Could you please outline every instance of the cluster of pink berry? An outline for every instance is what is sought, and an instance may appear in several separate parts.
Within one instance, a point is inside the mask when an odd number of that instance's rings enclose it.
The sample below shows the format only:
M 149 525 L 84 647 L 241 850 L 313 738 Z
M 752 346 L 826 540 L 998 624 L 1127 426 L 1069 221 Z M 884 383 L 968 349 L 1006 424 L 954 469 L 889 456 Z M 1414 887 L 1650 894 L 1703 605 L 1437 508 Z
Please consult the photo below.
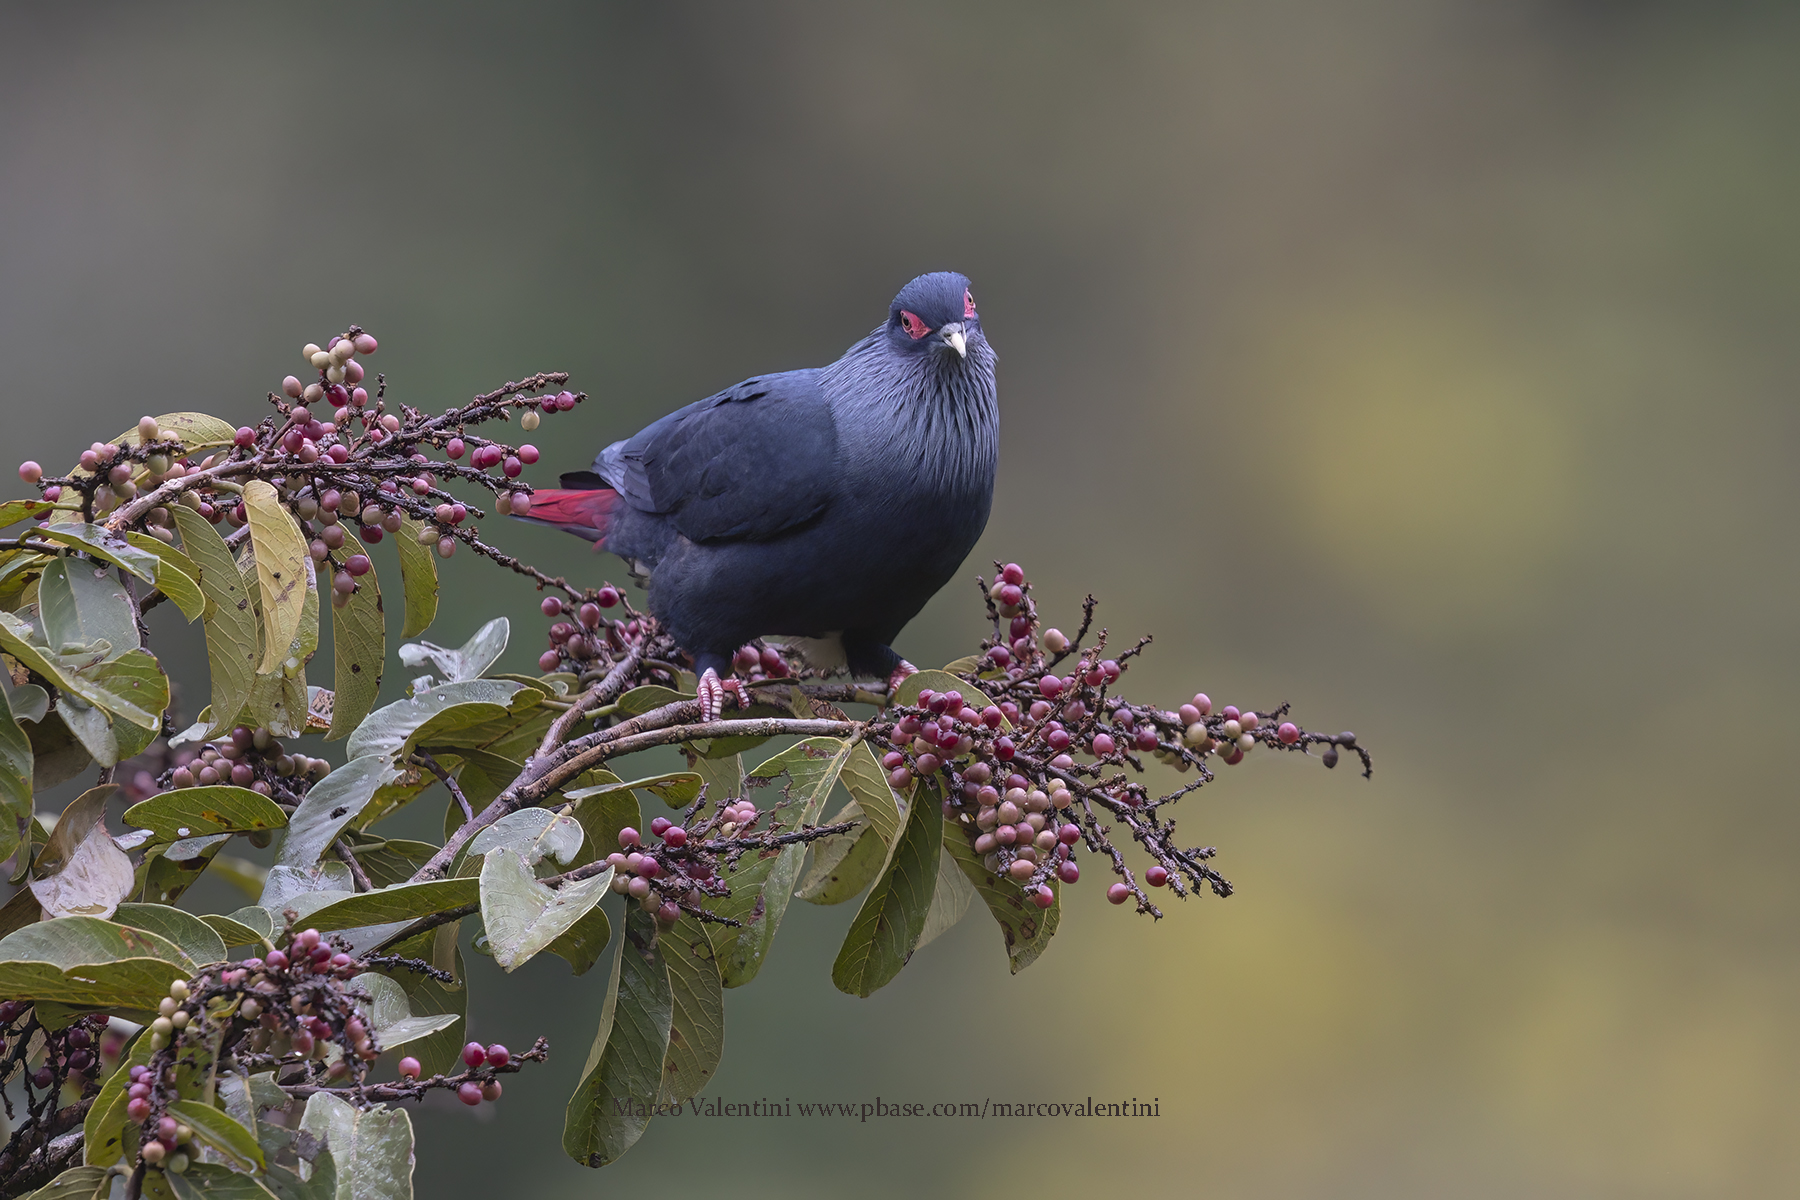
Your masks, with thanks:
M 164 1104 L 180 1098 L 172 1079 L 164 1083 L 160 1072 L 147 1065 L 133 1065 L 129 1072 L 127 1115 L 129 1120 L 147 1126 L 138 1149 L 143 1162 L 173 1174 L 183 1174 L 198 1154 L 193 1142 L 194 1131 L 191 1126 L 167 1115 L 151 1120 L 158 1099 Z
M 267 728 L 235 727 L 226 738 L 204 744 L 197 752 L 185 748 L 177 752 L 176 764 L 155 781 L 161 788 L 174 789 L 227 784 L 250 789 L 263 795 L 297 799 L 294 789 L 324 778 L 331 770 L 329 762 L 297 753 L 290 754 Z
M 39 1028 L 31 1031 L 33 1040 L 41 1040 L 41 1047 L 17 1047 L 13 1026 L 31 1011 L 31 1005 L 25 1001 L 10 1000 L 0 1002 L 0 1043 L 13 1043 L 12 1049 L 22 1058 L 29 1054 L 39 1054 L 39 1066 L 24 1076 L 39 1091 L 55 1088 L 59 1079 L 66 1080 L 73 1076 L 84 1081 L 93 1079 L 101 1064 L 95 1040 L 96 1033 L 104 1028 L 107 1019 L 98 1015 L 83 1016 L 64 1028 L 52 1030 Z
M 510 1064 L 512 1056 L 506 1046 L 497 1043 L 484 1047 L 479 1043 L 471 1041 L 462 1050 L 462 1060 L 472 1073 L 485 1067 L 495 1069 L 505 1068 Z M 473 1107 L 485 1101 L 492 1102 L 500 1098 L 503 1091 L 501 1083 L 488 1074 L 482 1077 L 466 1079 L 457 1085 L 457 1095 L 463 1104 Z M 401 1077 L 416 1080 L 420 1072 L 420 1063 L 409 1056 L 401 1061 L 399 1070 Z
M 751 799 L 742 798 L 727 804 L 689 829 L 661 815 L 650 822 L 649 831 L 658 844 L 647 846 L 638 830 L 628 826 L 617 834 L 621 849 L 609 855 L 606 861 L 616 870 L 611 890 L 636 899 L 665 926 L 673 925 L 680 917 L 683 902 L 698 907 L 707 895 L 721 896 L 729 893 L 717 880 L 716 854 L 697 845 L 697 840 L 716 833 L 727 840 L 749 836 L 765 816 Z
M 554 596 L 545 597 L 539 606 L 544 615 L 555 620 L 548 632 L 549 648 L 540 655 L 539 666 L 545 674 L 568 669 L 578 674 L 589 664 L 609 651 L 617 652 L 623 649 L 627 639 L 637 637 L 642 629 L 642 622 L 636 617 L 608 620 L 602 612 L 620 605 L 622 595 L 616 588 L 608 585 L 589 595 L 593 598 L 576 603 Z M 559 619 L 573 615 L 574 621 Z

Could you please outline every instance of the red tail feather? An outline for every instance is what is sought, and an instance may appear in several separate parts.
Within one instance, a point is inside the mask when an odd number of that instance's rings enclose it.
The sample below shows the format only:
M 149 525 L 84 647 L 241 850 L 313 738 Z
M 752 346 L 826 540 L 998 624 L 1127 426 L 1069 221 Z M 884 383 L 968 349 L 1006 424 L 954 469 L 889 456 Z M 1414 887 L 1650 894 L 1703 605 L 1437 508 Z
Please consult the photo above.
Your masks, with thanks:
M 617 492 L 609 489 L 581 490 L 540 489 L 533 490 L 529 514 L 524 519 L 563 530 L 597 543 L 603 541 L 609 522 L 610 514 L 617 502 Z

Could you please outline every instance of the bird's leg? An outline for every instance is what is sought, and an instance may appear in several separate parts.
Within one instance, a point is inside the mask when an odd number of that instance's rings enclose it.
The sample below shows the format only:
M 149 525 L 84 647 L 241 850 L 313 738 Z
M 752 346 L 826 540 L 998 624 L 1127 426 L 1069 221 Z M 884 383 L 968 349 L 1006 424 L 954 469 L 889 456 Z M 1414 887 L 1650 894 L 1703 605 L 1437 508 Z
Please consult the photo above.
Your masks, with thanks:
M 736 700 L 739 708 L 749 708 L 750 698 L 742 682 L 735 678 L 721 679 L 716 669 L 708 666 L 698 678 L 697 691 L 703 723 L 719 720 L 722 712 L 725 694 L 729 692 Z
M 902 658 L 889 675 L 887 683 L 887 691 L 890 701 L 895 697 L 902 682 L 909 676 L 917 673 L 918 669 Z

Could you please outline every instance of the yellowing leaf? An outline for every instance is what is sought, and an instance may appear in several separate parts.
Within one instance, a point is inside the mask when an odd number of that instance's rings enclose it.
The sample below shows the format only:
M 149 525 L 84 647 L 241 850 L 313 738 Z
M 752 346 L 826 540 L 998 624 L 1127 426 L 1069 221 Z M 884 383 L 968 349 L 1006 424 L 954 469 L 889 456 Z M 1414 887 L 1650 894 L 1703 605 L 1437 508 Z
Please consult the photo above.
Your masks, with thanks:
M 261 596 L 265 636 L 263 655 L 257 671 L 267 674 L 278 670 L 299 632 L 307 589 L 305 567 L 307 548 L 294 518 L 286 511 L 275 488 L 263 480 L 252 480 L 244 486 L 243 499 L 255 554 L 257 578 Z
M 396 544 L 405 596 L 402 637 L 413 637 L 425 631 L 435 618 L 438 602 L 439 585 L 433 547 L 419 545 L 417 537 L 421 524 L 411 518 L 406 518 L 396 539 Z
M 364 574 L 357 589 L 341 607 L 333 603 L 332 622 L 334 637 L 334 689 L 331 723 L 326 740 L 342 739 L 358 726 L 373 708 L 379 692 L 385 658 L 385 627 L 382 600 L 374 571 Z M 344 556 L 366 552 L 357 539 L 345 530 Z
M 209 736 L 231 725 L 249 697 L 258 654 L 257 623 L 244 582 L 229 548 L 209 522 L 193 511 L 179 504 L 172 509 L 188 557 L 199 569 L 199 585 L 208 605 L 203 615 L 212 683 L 211 704 L 213 723 Z

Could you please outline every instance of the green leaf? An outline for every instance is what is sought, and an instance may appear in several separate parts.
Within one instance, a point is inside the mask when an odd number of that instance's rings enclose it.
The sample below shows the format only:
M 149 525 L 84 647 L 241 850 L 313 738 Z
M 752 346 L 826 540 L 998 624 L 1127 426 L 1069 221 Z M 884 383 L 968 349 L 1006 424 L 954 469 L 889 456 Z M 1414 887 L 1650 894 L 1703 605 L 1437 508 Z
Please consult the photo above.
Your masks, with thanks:
M 146 1064 L 153 1055 L 148 1034 L 137 1036 L 113 1073 L 107 1077 L 84 1121 L 84 1162 L 106 1168 L 121 1159 L 124 1152 L 130 1067 Z
M 573 801 L 568 812 L 583 828 L 586 837 L 579 857 L 584 861 L 595 861 L 621 848 L 617 840 L 618 831 L 626 827 L 638 828 L 641 824 L 641 812 L 636 794 L 627 788 L 609 791 L 603 790 L 584 798 Z M 610 773 L 601 770 L 589 774 L 610 778 Z
M 48 650 L 61 655 L 96 654 L 107 660 L 117 658 L 140 644 L 132 606 L 123 584 L 115 578 L 110 567 L 64 556 L 46 566 L 39 585 L 39 620 Z
M 428 629 L 436 617 L 439 586 L 433 547 L 420 545 L 417 539 L 421 524 L 409 517 L 403 520 L 402 530 L 395 537 L 405 597 L 405 608 L 402 637 L 414 637 Z
M 685 914 L 659 939 L 667 969 L 671 995 L 671 1020 L 669 1040 L 663 1066 L 661 1103 L 677 1105 L 700 1093 L 713 1076 L 722 1057 L 724 1038 L 724 1003 L 718 962 L 709 931 L 714 927 Z
M 940 851 L 937 883 L 923 929 L 914 947 L 914 953 L 956 924 L 965 916 L 976 893 L 973 886 L 964 875 L 953 857 L 946 851 Z M 953 825 L 946 827 L 946 836 L 955 836 Z
M 332 1156 L 329 1151 L 321 1150 L 311 1166 L 311 1179 L 304 1181 L 281 1165 L 272 1165 L 265 1173 L 253 1176 L 240 1173 L 222 1164 L 195 1162 L 181 1175 L 153 1172 L 146 1176 L 145 1200 L 154 1200 L 149 1183 L 159 1180 L 170 1190 L 162 1194 L 177 1200 L 338 1200 L 339 1192 Z
M 334 673 L 334 699 L 330 731 L 326 735 L 327 742 L 347 737 L 373 709 L 380 687 L 385 661 L 385 621 L 380 591 L 373 571 L 362 577 L 358 589 L 340 606 L 333 602 L 332 613 Z M 367 552 L 346 529 L 344 555 Z
M 281 912 L 288 907 L 298 907 L 310 897 L 322 892 L 354 894 L 353 880 L 347 864 L 336 860 L 305 867 L 277 864 L 269 869 L 258 905 L 269 910 L 279 926 Z M 324 905 L 315 902 L 306 907 L 309 912 Z
M 833 966 L 833 983 L 842 991 L 865 998 L 892 980 L 908 962 L 923 930 L 936 885 L 940 849 L 945 831 L 936 788 L 923 784 L 918 789 L 882 873 L 859 909 Z
M 574 861 L 584 842 L 584 828 L 573 816 L 556 814 L 540 807 L 508 814 L 481 831 L 469 842 L 466 852 L 470 857 L 479 857 L 497 848 L 505 847 L 521 855 L 528 866 L 535 866 L 547 856 L 565 867 Z
M 694 695 L 681 693 L 659 685 L 643 685 L 623 693 L 616 702 L 621 713 L 628 715 L 639 715 L 675 702 L 695 699 Z
M 318 861 L 335 839 L 373 797 L 377 789 L 399 775 L 384 755 L 369 754 L 355 758 L 334 770 L 313 786 L 291 816 L 277 860 L 282 865 L 308 867 Z
M 112 661 L 93 654 L 65 657 L 29 640 L 35 635 L 35 627 L 12 613 L 0 611 L 0 647 L 58 686 L 88 703 L 145 729 L 160 730 L 162 713 L 168 703 L 168 681 L 153 656 L 139 647 Z
M 162 792 L 125 810 L 124 819 L 130 826 L 152 830 L 158 840 L 169 841 L 228 832 L 250 832 L 281 828 L 288 824 L 288 814 L 272 800 L 250 789 L 227 785 L 203 785 Z
M 426 1017 L 445 1015 L 452 1017 L 452 1022 L 436 1033 L 416 1039 L 411 1048 L 412 1055 L 421 1061 L 424 1076 L 460 1070 L 460 1050 L 465 1040 L 462 1035 L 469 994 L 466 986 L 463 960 L 453 932 L 460 922 L 424 932 L 385 951 L 400 956 L 434 960 L 434 964 L 453 971 L 456 981 L 449 984 L 399 966 L 384 972 L 404 989 L 414 1015 Z M 446 930 L 452 931 L 450 937 L 439 939 Z M 443 952 L 442 962 L 437 960 L 440 945 Z
M 267 1164 L 254 1134 L 220 1109 L 192 1100 L 176 1100 L 168 1105 L 169 1114 L 193 1128 L 197 1139 L 226 1158 L 226 1165 L 241 1172 L 264 1169 Z
M 627 909 L 625 936 L 621 939 L 593 1047 L 566 1112 L 562 1147 L 576 1162 L 596 1168 L 616 1160 L 641 1136 L 649 1120 L 648 1105 L 660 1094 L 662 1069 L 668 1050 L 672 1003 L 669 976 L 658 947 L 654 919 L 635 904 Z
M 853 749 L 842 771 L 842 781 L 857 803 L 859 810 L 878 835 L 885 849 L 893 845 L 902 821 L 906 801 L 892 789 L 886 772 L 867 743 L 862 741 Z
M 154 584 L 157 561 L 156 555 L 131 545 L 120 535 L 99 525 L 78 523 L 54 524 L 41 527 L 39 533 L 48 539 L 72 546 L 103 560 L 117 565 L 148 583 Z
M 442 685 L 413 698 L 395 702 L 374 711 L 349 738 L 346 752 L 353 757 L 398 754 L 420 730 L 439 716 L 445 719 L 433 728 L 446 731 L 506 716 L 511 702 L 522 686 L 512 682 L 478 679 Z
M 212 685 L 210 706 L 214 717 L 210 736 L 231 725 L 248 700 L 258 658 L 258 624 L 241 574 L 227 545 L 209 522 L 187 507 L 178 504 L 171 509 L 186 553 L 200 570 L 198 583 L 208 605 L 203 615 Z
M 746 922 L 740 929 L 722 928 L 716 946 L 725 987 L 737 987 L 750 981 L 761 968 L 791 898 L 804 856 L 804 844 L 795 844 L 763 856 L 744 855 L 737 870 L 720 876 L 733 894 L 712 907 L 715 912 Z M 789 802 L 778 817 L 788 828 L 818 824 L 823 808 L 854 745 L 850 741 L 819 737 L 806 739 L 761 764 L 745 778 L 753 786 L 787 775 L 789 782 L 784 792 Z
M 165 439 L 179 441 L 188 453 L 233 445 L 236 428 L 215 417 L 195 412 L 175 412 L 156 417 L 160 434 Z M 110 441 L 113 444 L 143 445 L 138 426 L 134 425 Z
M 610 783 L 564 792 L 565 796 L 572 800 L 624 789 L 647 791 L 660 799 L 671 808 L 678 809 L 685 808 L 699 796 L 704 779 L 697 771 L 666 773 L 622 783 Z
M 32 725 L 26 731 L 33 750 L 34 787 L 41 790 L 51 788 L 84 772 L 92 762 L 92 756 L 68 728 L 59 713 L 51 711 L 43 720 Z
M 0 503 L 0 528 L 6 528 L 24 520 L 39 517 L 56 511 L 51 502 L 29 499 L 16 499 Z
M 406 993 L 400 984 L 387 976 L 374 972 L 366 972 L 353 978 L 350 984 L 369 993 L 371 1000 L 366 1004 L 359 1003 L 382 1051 L 389 1051 L 447 1029 L 459 1020 L 458 1016 L 448 1013 L 414 1017 Z
M 441 682 L 458 682 L 480 677 L 500 658 L 509 640 L 510 625 L 507 618 L 499 617 L 487 622 L 459 649 L 450 649 L 438 646 L 430 642 L 406 643 L 399 648 L 399 656 L 406 666 L 416 668 L 428 663 L 434 668 Z
M 199 918 L 215 931 L 227 947 L 239 947 L 272 944 L 274 928 L 273 916 L 268 910 L 250 905 L 229 915 L 207 914 Z
M 483 923 L 496 963 L 510 973 L 565 933 L 603 899 L 614 875 L 611 868 L 587 879 L 567 883 L 554 890 L 537 881 L 528 863 L 512 847 L 501 845 L 485 855 L 480 874 L 480 898 Z
M 198 585 L 199 568 L 186 554 L 157 538 L 128 530 L 125 535 L 129 544 L 157 555 L 156 588 L 175 604 L 189 623 L 204 615 L 207 597 Z
M 221 856 L 219 852 L 231 835 L 215 835 L 210 838 L 192 838 L 166 845 L 153 843 L 146 852 L 138 872 L 139 884 L 137 894 L 145 901 L 171 905 L 214 863 L 214 876 L 232 882 L 232 871 L 225 863 L 245 864 L 244 860 Z
M 888 847 L 874 828 L 865 821 L 862 825 L 846 834 L 834 835 L 811 844 L 812 860 L 794 892 L 799 898 L 819 905 L 833 905 L 847 901 L 860 894 L 880 873 L 887 859 Z M 853 801 L 826 823 L 833 824 L 861 818 L 861 811 Z
M 310 691 L 306 679 L 305 667 L 315 655 L 318 646 L 320 601 L 315 566 L 310 556 L 301 556 L 300 567 L 301 617 L 291 641 L 277 660 L 277 668 L 256 674 L 252 682 L 250 698 L 239 720 L 253 726 L 265 726 L 278 736 L 296 736 L 306 731 L 310 723 Z M 239 567 L 247 573 L 246 590 L 259 573 L 253 546 L 246 551 Z M 259 634 L 263 639 L 258 660 L 268 653 L 268 625 L 259 602 Z M 260 584 L 254 591 L 260 601 Z
M 91 917 L 73 916 L 29 925 L 0 940 L 0 994 L 13 999 L 45 1000 L 86 1007 L 152 1008 L 174 980 L 191 978 L 197 967 L 174 943 L 154 934 Z
M 946 821 L 941 844 L 985 903 L 999 926 L 1004 940 L 1012 973 L 1016 974 L 1036 960 L 1047 946 L 1060 921 L 1060 897 L 1050 908 L 1040 910 L 1026 896 L 1016 882 L 989 872 L 960 828 Z M 1051 882 L 1052 891 L 1059 892 L 1058 884 Z
M 26 698 L 0 691 L 0 862 L 11 858 L 20 845 L 20 825 L 32 816 L 34 756 L 29 736 L 17 722 L 14 702 Z
M 705 789 L 709 811 L 716 812 L 730 801 L 742 798 L 746 793 L 741 755 L 733 755 L 711 758 L 689 753 L 685 754 L 691 770 L 700 775 Z
M 330 1093 L 319 1092 L 309 1097 L 298 1128 L 326 1142 L 336 1169 L 336 1200 L 411 1200 L 414 1153 L 414 1133 L 405 1109 L 380 1107 L 364 1111 Z
M 199 917 L 172 907 L 158 904 L 126 903 L 119 905 L 113 919 L 118 923 L 157 934 L 178 945 L 191 960 L 202 965 L 220 962 L 226 960 L 226 945 L 219 933 Z
M 265 633 L 263 654 L 258 669 L 262 675 L 277 671 L 300 630 L 305 597 L 307 546 L 293 517 L 286 511 L 275 488 L 263 480 L 251 480 L 244 486 L 243 497 L 255 559 Z
M 112 1176 L 106 1167 L 87 1165 L 66 1169 L 48 1184 L 26 1195 L 23 1200 L 106 1200 L 111 1190 Z
M 470 878 L 451 878 L 398 885 L 357 894 L 311 912 L 307 918 L 308 925 L 327 931 L 410 921 L 478 901 L 480 894 L 477 880 Z
M 547 945 L 545 950 L 562 958 L 568 962 L 576 976 L 584 975 L 593 965 L 610 940 L 610 923 L 604 909 L 597 904 L 562 934 Z

